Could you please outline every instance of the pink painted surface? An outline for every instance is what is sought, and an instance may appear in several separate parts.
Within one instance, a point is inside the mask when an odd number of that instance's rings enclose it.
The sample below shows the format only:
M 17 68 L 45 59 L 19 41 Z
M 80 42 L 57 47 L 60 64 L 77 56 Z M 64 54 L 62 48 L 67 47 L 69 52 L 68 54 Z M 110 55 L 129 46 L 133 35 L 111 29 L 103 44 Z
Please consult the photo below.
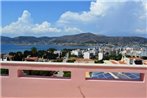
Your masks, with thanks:
M 79 64 L 57 64 L 59 63 L 54 64 L 50 63 L 46 64 L 42 63 L 24 63 L 18 62 L 20 63 L 14 62 L 9 63 L 5 62 L 1 62 L 1 68 L 8 68 L 9 70 L 9 76 L 1 76 L 1 97 L 4 98 L 33 98 L 33 97 L 38 98 L 147 98 L 147 67 L 142 67 L 142 65 L 139 66 L 141 67 L 137 67 L 129 66 L 131 67 L 125 66 L 116 66 L 118 65 L 113 66 L 103 65 L 105 66 L 99 65 L 95 66 L 91 65 Z M 134 72 L 143 73 L 143 81 L 136 81 L 106 80 L 86 80 L 85 77 L 85 73 L 90 71 L 105 72 Z M 56 70 L 71 71 L 72 73 L 71 79 L 63 79 L 43 78 L 23 77 L 19 77 L 21 74 L 20 70 Z

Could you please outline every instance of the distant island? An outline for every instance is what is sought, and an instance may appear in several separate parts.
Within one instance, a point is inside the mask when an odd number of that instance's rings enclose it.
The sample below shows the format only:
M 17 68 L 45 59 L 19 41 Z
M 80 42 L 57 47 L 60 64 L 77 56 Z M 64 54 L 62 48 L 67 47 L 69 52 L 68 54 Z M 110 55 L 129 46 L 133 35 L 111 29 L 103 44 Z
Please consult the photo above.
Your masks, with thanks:
M 98 35 L 91 33 L 80 33 L 82 34 L 71 35 L 67 35 L 59 37 L 41 37 L 25 36 L 20 36 L 12 38 L 4 36 L 1 36 L 1 44 L 9 44 L 26 45 L 34 45 L 43 44 L 45 45 L 50 44 L 67 45 L 74 45 L 72 46 L 81 45 L 83 46 L 88 45 L 105 44 L 122 45 L 131 45 L 135 44 L 138 45 L 142 45 L 147 46 L 147 38 L 139 37 L 133 37 L 135 36 L 129 37 L 116 37 L 112 36 Z

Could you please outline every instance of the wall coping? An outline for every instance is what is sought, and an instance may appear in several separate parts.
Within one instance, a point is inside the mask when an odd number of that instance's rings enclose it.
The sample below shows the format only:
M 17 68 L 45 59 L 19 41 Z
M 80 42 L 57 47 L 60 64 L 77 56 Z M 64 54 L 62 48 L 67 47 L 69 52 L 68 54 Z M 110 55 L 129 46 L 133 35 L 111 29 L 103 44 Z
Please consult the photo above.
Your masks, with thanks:
M 142 68 L 147 69 L 147 66 L 145 65 L 134 65 L 120 64 L 100 64 L 86 63 L 66 63 L 62 62 L 58 63 L 54 62 L 34 62 L 20 61 L 0 61 L 0 65 L 7 64 L 17 64 L 15 65 L 20 64 L 22 64 L 29 65 L 29 64 L 37 66 L 38 64 L 38 66 L 41 65 L 55 66 L 59 65 L 60 66 L 80 66 L 84 67 L 82 66 L 89 67 L 116 67 L 119 68 L 120 67 L 131 68 L 129 67 L 134 68 Z

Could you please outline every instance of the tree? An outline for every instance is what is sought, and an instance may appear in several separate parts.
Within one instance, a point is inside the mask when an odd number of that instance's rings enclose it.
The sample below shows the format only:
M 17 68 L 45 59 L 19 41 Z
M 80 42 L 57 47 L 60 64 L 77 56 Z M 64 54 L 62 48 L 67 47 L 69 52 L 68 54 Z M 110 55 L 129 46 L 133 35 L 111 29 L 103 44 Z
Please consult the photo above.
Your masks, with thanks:
M 66 49 L 66 48 L 62 50 L 62 56 L 61 54 L 62 57 L 66 56 L 67 53 L 70 53 L 71 49 Z
M 45 58 L 50 59 L 56 59 L 58 56 L 58 54 L 51 53 L 47 53 L 45 56 Z
M 46 51 L 52 52 L 50 53 L 54 53 L 55 50 L 56 52 L 56 49 L 54 48 L 50 48 Z
M 114 60 L 121 60 L 122 56 L 122 54 L 117 54 L 119 55 L 113 54 L 109 54 L 111 55 L 105 55 L 103 59 L 104 60 L 111 60 L 109 59 Z
M 69 59 L 70 60 L 66 60 L 68 61 L 66 62 L 73 63 L 77 60 L 73 59 Z
M 9 55 L 13 56 L 17 54 L 14 52 L 9 52 Z
M 32 56 L 37 56 L 37 48 L 36 47 L 33 47 L 31 48 Z
M 31 51 L 25 50 L 23 54 L 23 55 L 25 58 L 33 53 Z
M 104 63 L 104 61 L 102 60 L 96 60 L 95 63 Z
M 37 54 L 39 58 L 40 57 L 41 58 L 45 56 L 46 52 L 47 51 L 41 50 L 39 50 Z
M 121 60 L 122 56 L 122 54 L 118 54 L 115 58 L 115 60 Z
M 17 61 L 22 61 L 23 60 L 23 56 L 22 52 L 16 52 L 15 57 L 14 55 L 14 60 Z

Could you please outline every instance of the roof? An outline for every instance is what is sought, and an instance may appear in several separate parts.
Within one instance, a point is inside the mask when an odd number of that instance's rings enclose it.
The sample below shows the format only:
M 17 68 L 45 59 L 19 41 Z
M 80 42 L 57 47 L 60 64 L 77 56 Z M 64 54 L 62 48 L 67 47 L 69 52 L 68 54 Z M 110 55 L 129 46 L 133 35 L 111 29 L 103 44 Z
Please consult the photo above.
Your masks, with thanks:
M 38 59 L 38 57 L 29 57 L 24 59 L 27 61 L 37 61 Z

